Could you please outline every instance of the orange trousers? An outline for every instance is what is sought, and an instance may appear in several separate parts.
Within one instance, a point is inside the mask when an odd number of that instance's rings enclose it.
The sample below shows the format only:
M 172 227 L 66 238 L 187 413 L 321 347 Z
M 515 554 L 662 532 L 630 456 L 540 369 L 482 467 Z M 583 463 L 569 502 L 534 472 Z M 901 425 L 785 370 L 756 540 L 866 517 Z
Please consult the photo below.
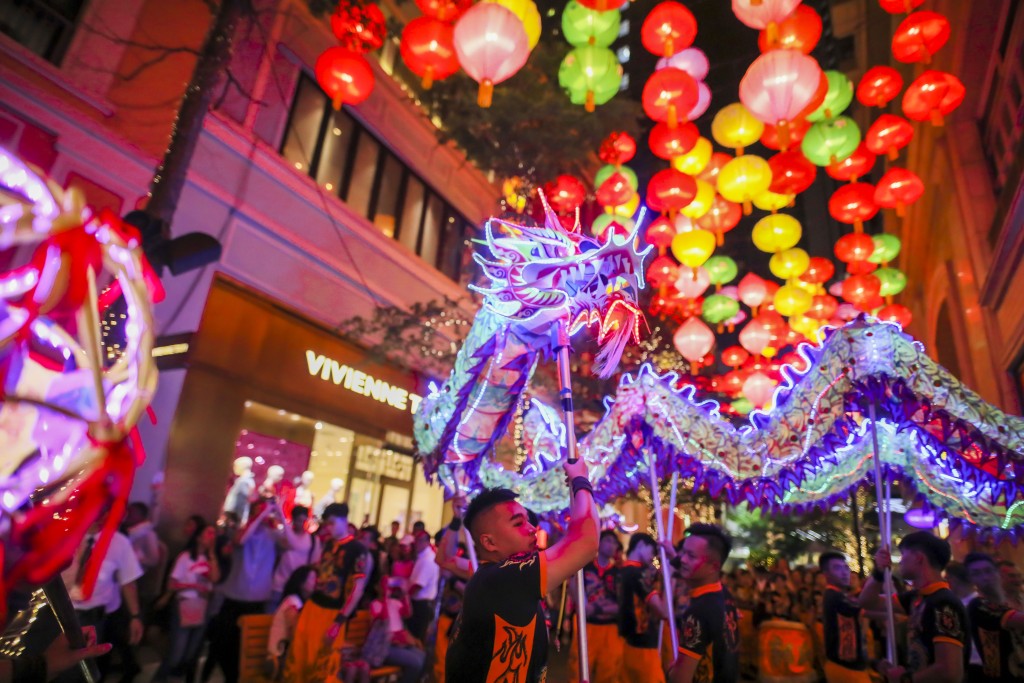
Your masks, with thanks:
M 342 658 L 341 647 L 345 643 L 346 627 L 342 626 L 336 638 L 330 646 L 324 643 L 324 638 L 338 614 L 338 610 L 321 607 L 310 601 L 305 601 L 297 622 L 293 641 L 289 646 L 283 677 L 285 683 L 311 683 L 335 679 L 340 669 Z
M 860 671 L 849 669 L 831 661 L 826 660 L 824 668 L 826 683 L 870 683 L 872 679 L 867 670 Z
M 624 640 L 619 636 L 617 624 L 593 624 L 587 623 L 588 656 L 591 683 L 618 683 L 621 678 Z M 569 667 L 572 674 L 571 680 L 579 680 L 579 661 L 578 638 L 574 631 L 569 657 Z
M 434 670 L 434 681 L 438 683 L 443 683 L 445 680 L 445 660 L 449 644 L 448 633 L 450 627 L 453 621 L 453 618 L 442 613 L 439 617 L 436 634 L 433 672 Z
M 627 644 L 624 646 L 623 657 L 622 680 L 628 683 L 665 683 L 665 676 L 661 661 L 661 654 L 657 648 L 636 648 Z

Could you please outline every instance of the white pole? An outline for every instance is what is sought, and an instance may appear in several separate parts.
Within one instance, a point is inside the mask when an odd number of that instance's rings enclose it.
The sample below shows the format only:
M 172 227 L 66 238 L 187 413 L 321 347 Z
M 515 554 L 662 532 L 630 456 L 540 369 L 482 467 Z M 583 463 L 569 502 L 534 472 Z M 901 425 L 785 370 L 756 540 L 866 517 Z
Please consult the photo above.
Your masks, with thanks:
M 876 495 L 879 508 L 879 520 L 882 548 L 891 552 L 890 544 L 891 538 L 889 503 L 886 493 L 889 485 L 883 486 L 883 477 L 881 465 L 876 419 L 876 410 L 874 400 L 869 405 L 869 415 L 873 447 L 873 455 Z M 896 663 L 895 625 L 894 609 L 892 599 L 894 593 L 892 580 L 891 567 L 887 567 L 884 571 L 884 593 L 887 617 L 886 626 L 887 661 Z
M 474 574 L 478 568 L 478 562 L 472 537 L 465 524 L 463 524 L 460 529 L 464 536 L 467 549 L 468 558 L 470 562 Z M 458 474 L 455 465 L 451 465 L 452 480 L 455 493 L 455 497 L 461 496 L 461 491 L 458 479 Z
M 671 573 L 669 567 L 665 548 L 659 544 L 660 556 L 666 609 L 668 613 L 669 629 L 673 656 L 675 656 L 679 649 L 675 623 L 673 615 L 673 607 Z M 664 524 L 661 515 L 661 504 L 659 487 L 653 455 L 648 453 L 648 461 L 652 501 L 654 509 L 657 532 L 660 540 L 666 541 Z M 659 641 L 661 632 L 659 628 Z

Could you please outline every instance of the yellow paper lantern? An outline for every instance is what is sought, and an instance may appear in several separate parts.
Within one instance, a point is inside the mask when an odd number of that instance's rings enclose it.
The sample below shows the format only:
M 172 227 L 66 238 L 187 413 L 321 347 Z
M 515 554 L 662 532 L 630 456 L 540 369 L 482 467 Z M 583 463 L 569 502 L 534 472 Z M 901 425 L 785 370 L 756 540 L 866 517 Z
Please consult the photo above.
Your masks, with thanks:
M 818 331 L 824 323 L 804 315 L 793 315 L 788 319 L 789 326 L 794 330 L 811 340 L 817 341 Z
M 636 212 L 640 203 L 640 194 L 635 193 L 628 201 L 621 205 L 612 207 L 611 211 L 614 215 L 626 217 L 632 217 Z
M 792 248 L 774 254 L 770 260 L 769 267 L 773 275 L 779 279 L 786 280 L 797 278 L 806 271 L 810 263 L 809 255 L 801 248 Z M 795 286 L 809 294 L 805 288 L 795 284 L 789 286 Z
M 722 167 L 718 175 L 717 184 L 718 192 L 726 199 L 735 203 L 741 203 L 745 214 L 749 215 L 753 198 L 767 191 L 772 181 L 772 171 L 766 160 L 753 155 L 744 155 L 731 160 Z
M 704 264 L 714 252 L 716 241 L 714 233 L 706 230 L 698 229 L 678 234 L 673 237 L 671 248 L 673 254 L 679 262 L 693 269 L 698 268 Z
M 793 204 L 794 195 L 776 193 L 769 190 L 758 195 L 753 198 L 753 205 L 759 209 L 773 213 L 789 206 Z
M 786 214 L 771 214 L 763 218 L 756 223 L 752 232 L 752 240 L 758 249 L 765 252 L 773 253 L 792 248 L 798 243 L 802 234 L 801 223 L 791 216 Z
M 540 13 L 532 0 L 482 0 L 486 2 L 501 5 L 517 16 L 523 24 L 527 36 L 529 49 L 532 51 L 539 41 L 542 28 Z
M 693 148 L 686 154 L 676 157 L 671 160 L 672 167 L 688 175 L 695 176 L 701 172 L 709 163 L 713 150 L 712 144 L 707 138 L 699 137 Z
M 715 116 L 712 122 L 712 134 L 715 140 L 722 146 L 736 150 L 736 156 L 742 156 L 744 148 L 759 141 L 764 131 L 764 123 L 756 118 L 743 104 L 737 102 L 722 108 Z
M 504 198 L 508 206 L 517 213 L 521 213 L 525 210 L 528 197 L 520 193 L 524 187 L 523 179 L 519 177 L 512 177 L 503 181 L 502 187 Z
M 781 315 L 786 316 L 802 315 L 807 312 L 811 307 L 813 303 L 812 295 L 797 287 L 790 285 L 783 285 L 776 293 L 774 299 L 775 310 Z
M 696 179 L 697 188 L 697 192 L 690 204 L 683 208 L 680 212 L 685 216 L 695 220 L 705 215 L 711 208 L 713 204 L 716 192 L 715 186 L 708 182 L 700 179 Z

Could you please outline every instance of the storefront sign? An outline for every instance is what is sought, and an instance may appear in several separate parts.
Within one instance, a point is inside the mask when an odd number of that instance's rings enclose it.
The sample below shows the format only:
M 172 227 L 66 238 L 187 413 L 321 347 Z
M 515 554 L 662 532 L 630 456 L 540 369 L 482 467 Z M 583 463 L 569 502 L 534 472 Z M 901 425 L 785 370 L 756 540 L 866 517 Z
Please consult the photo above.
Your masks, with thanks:
M 365 472 L 405 481 L 412 480 L 414 463 L 413 457 L 387 449 L 381 449 L 370 446 L 363 446 L 356 449 L 355 469 Z
M 394 386 L 365 373 L 310 350 L 305 350 L 309 374 L 331 382 L 353 392 L 373 399 L 399 410 L 415 413 L 422 398 L 400 387 Z

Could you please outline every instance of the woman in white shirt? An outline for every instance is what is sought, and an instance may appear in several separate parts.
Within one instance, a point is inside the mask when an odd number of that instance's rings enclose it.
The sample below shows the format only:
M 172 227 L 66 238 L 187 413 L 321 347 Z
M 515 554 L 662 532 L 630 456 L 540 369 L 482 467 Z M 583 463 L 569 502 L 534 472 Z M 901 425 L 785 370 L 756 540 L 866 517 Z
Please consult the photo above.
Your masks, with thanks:
M 296 624 L 304 603 L 310 596 L 315 588 L 317 575 L 313 565 L 305 565 L 299 567 L 292 572 L 284 586 L 282 600 L 274 614 L 268 641 L 267 669 L 271 680 L 278 680 L 289 645 L 293 638 Z
M 216 538 L 216 528 L 209 526 L 193 534 L 182 553 L 176 558 L 169 580 L 169 588 L 174 594 L 171 631 L 171 645 L 167 656 L 162 662 L 152 681 L 165 681 L 170 674 L 179 675 L 185 670 L 195 666 L 199 653 L 206 624 L 207 602 L 214 583 L 219 580 L 219 566 L 214 555 Z

